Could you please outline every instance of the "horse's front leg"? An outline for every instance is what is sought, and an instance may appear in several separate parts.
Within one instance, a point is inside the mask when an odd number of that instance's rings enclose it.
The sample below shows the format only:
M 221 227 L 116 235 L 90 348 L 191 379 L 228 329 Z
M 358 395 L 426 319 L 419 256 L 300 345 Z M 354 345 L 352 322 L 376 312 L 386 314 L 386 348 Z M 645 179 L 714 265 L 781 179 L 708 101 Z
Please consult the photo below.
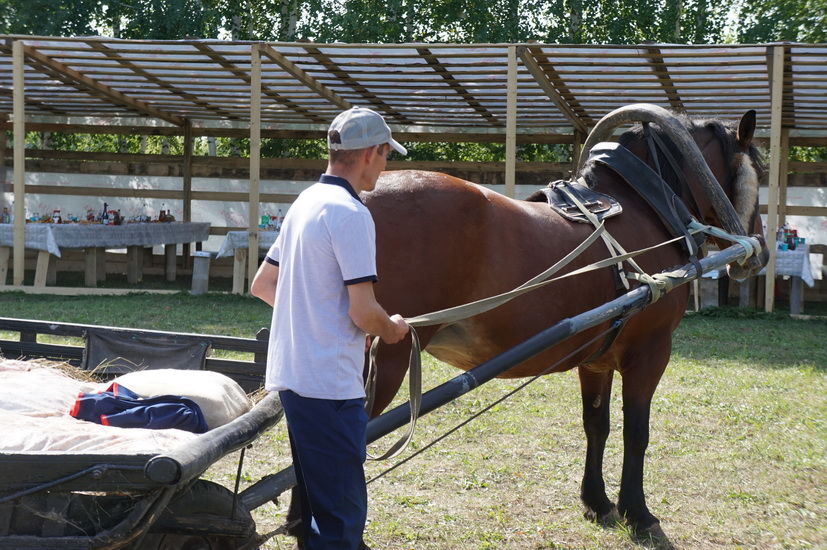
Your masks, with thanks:
M 607 498 L 603 476 L 603 459 L 606 443 L 610 429 L 610 400 L 613 374 L 611 370 L 600 372 L 593 371 L 587 366 L 581 366 L 578 370 L 580 380 L 583 410 L 583 425 L 587 441 L 587 448 L 584 474 L 581 486 L 581 499 L 585 508 L 585 518 L 602 523 L 610 523 L 619 519 L 615 505 Z
M 667 345 L 666 350 L 646 359 L 637 358 L 632 368 L 622 371 L 623 380 L 624 454 L 621 482 L 617 506 L 620 513 L 637 534 L 660 535 L 659 521 L 649 510 L 646 504 L 643 486 L 644 466 L 644 459 L 649 440 L 649 425 L 651 402 L 655 390 L 668 361 L 671 345 Z

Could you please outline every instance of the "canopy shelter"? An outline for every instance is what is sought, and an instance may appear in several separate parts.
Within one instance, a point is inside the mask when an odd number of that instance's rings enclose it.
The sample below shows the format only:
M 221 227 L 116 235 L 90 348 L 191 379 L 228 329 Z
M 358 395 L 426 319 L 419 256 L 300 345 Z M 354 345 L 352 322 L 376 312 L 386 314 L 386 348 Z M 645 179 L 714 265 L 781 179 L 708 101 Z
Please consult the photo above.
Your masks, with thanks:
M 384 115 L 400 140 L 506 142 L 506 194 L 513 195 L 516 143 L 573 143 L 576 150 L 594 124 L 610 110 L 634 102 L 652 103 L 694 116 L 738 118 L 747 108 L 757 110 L 760 133 L 770 144 L 769 235 L 774 235 L 781 216 L 797 212 L 786 206 L 786 160 L 789 144 L 827 145 L 827 45 L 789 44 L 706 46 L 654 44 L 623 46 L 524 44 L 401 44 L 385 45 L 237 42 L 206 40 L 164 41 L 130 41 L 99 37 L 72 38 L 5 36 L 0 52 L 0 112 L 14 132 L 15 239 L 13 269 L 14 284 L 23 283 L 24 137 L 26 130 L 89 133 L 121 133 L 183 135 L 185 139 L 184 186 L 184 221 L 190 221 L 192 136 L 250 136 L 249 226 L 254 229 L 259 218 L 260 137 L 321 137 L 335 114 L 353 105 L 369 106 Z M 766 308 L 773 309 L 774 269 L 771 261 L 766 278 Z M 257 250 L 256 231 L 250 231 L 250 250 Z M 257 258 L 250 253 L 248 268 L 252 276 Z M 808 215 L 826 215 L 825 209 L 808 209 Z

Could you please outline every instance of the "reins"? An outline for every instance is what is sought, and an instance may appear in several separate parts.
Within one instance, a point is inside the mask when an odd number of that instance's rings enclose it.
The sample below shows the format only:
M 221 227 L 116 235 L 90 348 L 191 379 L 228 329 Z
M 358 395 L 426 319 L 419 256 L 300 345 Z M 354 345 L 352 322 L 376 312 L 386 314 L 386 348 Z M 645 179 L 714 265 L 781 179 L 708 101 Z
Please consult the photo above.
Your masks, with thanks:
M 605 232 L 604 222 L 599 222 L 592 234 L 566 256 L 541 273 L 510 291 L 470 303 L 425 314 L 407 319 L 412 337 L 408 374 L 409 380 L 410 417 L 407 432 L 381 456 L 367 455 L 372 460 L 382 460 L 395 457 L 403 451 L 412 439 L 421 404 L 421 349 L 416 327 L 455 322 L 489 311 L 521 295 L 560 280 L 629 261 L 637 271 L 626 276 L 649 286 L 653 303 L 674 287 L 668 273 L 646 274 L 631 258 L 683 240 L 686 236 L 679 236 L 652 246 L 626 253 L 617 241 Z M 571 262 L 606 233 L 612 244 L 620 253 L 557 277 L 549 278 Z M 702 232 L 741 244 L 748 250 L 752 251 L 745 259 L 761 251 L 756 250 L 749 238 L 731 235 L 718 228 L 693 221 L 687 229 L 687 234 L 692 235 Z M 369 366 L 366 381 L 366 410 L 371 411 L 375 400 L 375 388 L 377 373 L 376 360 L 379 338 L 374 337 L 369 354 Z

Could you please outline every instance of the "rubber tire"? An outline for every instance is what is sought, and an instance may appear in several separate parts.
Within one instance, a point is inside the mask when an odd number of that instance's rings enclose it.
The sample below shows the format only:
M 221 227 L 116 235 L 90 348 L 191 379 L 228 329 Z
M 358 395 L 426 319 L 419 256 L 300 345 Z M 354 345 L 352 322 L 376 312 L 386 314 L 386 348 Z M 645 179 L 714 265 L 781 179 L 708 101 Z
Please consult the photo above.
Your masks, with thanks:
M 250 513 L 237 501 L 235 509 L 235 521 L 246 525 L 245 536 L 228 536 L 219 534 L 187 533 L 177 526 L 174 518 L 184 518 L 195 521 L 201 525 L 210 525 L 210 519 L 215 517 L 228 518 L 231 514 L 233 499 L 233 493 L 221 485 L 205 480 L 197 480 L 190 488 L 174 498 L 139 546 L 137 550 L 234 550 L 249 542 L 255 534 L 255 523 Z

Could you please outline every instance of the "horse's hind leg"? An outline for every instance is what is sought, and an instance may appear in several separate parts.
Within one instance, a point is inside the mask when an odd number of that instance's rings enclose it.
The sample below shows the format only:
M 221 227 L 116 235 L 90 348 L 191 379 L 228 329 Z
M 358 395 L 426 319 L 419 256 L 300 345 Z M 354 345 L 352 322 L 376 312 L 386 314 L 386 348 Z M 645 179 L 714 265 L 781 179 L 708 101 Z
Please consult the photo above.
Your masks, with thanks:
M 587 440 L 587 446 L 585 470 L 581 487 L 581 499 L 585 507 L 585 517 L 590 520 L 605 523 L 616 521 L 618 517 L 615 506 L 607 497 L 603 475 L 603 459 L 606 441 L 610 432 L 609 415 L 613 371 L 594 372 L 586 366 L 581 366 L 578 370 L 580 381 L 583 406 L 583 424 Z

